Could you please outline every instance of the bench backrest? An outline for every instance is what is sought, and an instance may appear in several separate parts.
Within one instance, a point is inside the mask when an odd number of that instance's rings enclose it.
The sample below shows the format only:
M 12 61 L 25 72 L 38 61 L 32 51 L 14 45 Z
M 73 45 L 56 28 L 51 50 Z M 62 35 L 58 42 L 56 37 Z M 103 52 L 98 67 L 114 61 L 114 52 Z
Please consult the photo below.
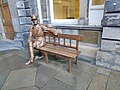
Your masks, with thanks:
M 44 33 L 45 37 L 46 43 L 54 44 L 55 45 L 62 46 L 70 48 L 74 48 L 74 49 L 78 50 L 78 45 L 79 41 L 82 41 L 83 36 L 82 35 L 78 35 L 64 34 L 59 34 L 56 36 L 49 32 L 46 32 Z M 74 46 L 72 43 L 73 43 L 74 40 L 76 42 Z

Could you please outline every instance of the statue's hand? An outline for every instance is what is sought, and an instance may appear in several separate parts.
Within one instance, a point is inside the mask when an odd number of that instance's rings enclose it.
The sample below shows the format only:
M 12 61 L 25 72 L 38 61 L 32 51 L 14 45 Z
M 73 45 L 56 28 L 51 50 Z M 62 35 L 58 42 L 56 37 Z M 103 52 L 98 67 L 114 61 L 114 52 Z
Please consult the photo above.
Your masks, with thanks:
M 58 34 L 55 30 L 54 35 L 56 35 L 57 37 Z

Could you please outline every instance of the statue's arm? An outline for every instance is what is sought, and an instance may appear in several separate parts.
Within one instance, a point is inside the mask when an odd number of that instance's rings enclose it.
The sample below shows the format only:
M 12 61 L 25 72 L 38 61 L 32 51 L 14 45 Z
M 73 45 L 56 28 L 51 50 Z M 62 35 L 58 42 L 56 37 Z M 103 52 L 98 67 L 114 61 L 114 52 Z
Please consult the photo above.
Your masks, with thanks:
M 56 30 L 56 29 L 48 27 L 44 26 L 46 25 L 41 25 L 41 26 L 44 31 L 48 31 L 54 33 L 52 34 L 57 35 L 58 34 Z

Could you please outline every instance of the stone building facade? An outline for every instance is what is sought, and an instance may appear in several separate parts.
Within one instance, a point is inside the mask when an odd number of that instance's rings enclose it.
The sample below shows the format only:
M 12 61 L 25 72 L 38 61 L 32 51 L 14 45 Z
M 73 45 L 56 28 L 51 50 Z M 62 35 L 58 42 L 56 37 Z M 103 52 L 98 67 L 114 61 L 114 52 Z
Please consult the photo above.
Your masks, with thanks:
M 15 35 L 14 38 L 15 45 L 19 47 L 26 47 L 27 43 L 27 39 L 30 25 L 31 25 L 31 17 L 33 14 L 37 16 L 38 16 L 37 0 L 7 0 L 7 1 L 9 8 L 11 16 L 11 20 L 14 30 Z M 42 16 L 44 16 L 41 18 L 44 18 L 44 21 L 43 21 L 46 25 L 48 21 L 47 19 L 46 21 L 47 16 L 46 18 L 46 0 L 42 0 L 41 5 L 42 3 L 41 7 L 43 11 L 44 12 Z M 1 27 L 0 31 L 1 33 L 0 37 L 3 38 L 1 37 L 6 35 L 1 35 L 4 34 L 3 28 L 2 21 L 1 21 L 0 25 Z M 0 20 L 2 20 L 2 17 L 1 18 Z
M 96 57 L 96 65 L 103 66 L 101 67 L 109 68 L 111 69 L 120 71 L 120 0 L 106 0 L 104 14 L 104 16 L 102 20 L 103 31 L 102 35 L 101 46 L 100 52 L 99 50 Z

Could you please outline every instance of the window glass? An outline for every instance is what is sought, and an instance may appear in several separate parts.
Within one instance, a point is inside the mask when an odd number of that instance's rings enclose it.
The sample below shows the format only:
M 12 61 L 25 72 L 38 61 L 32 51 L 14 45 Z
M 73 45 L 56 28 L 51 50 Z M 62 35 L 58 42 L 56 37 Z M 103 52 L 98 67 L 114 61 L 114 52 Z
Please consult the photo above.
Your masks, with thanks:
M 92 0 L 92 5 L 100 5 L 104 4 L 104 1 L 106 0 Z
M 3 5 L 5 3 L 7 3 L 7 0 L 2 0 Z
M 57 19 L 77 19 L 81 16 L 79 15 L 80 9 L 79 11 L 80 5 L 79 0 L 53 0 L 54 12 L 54 18 Z

